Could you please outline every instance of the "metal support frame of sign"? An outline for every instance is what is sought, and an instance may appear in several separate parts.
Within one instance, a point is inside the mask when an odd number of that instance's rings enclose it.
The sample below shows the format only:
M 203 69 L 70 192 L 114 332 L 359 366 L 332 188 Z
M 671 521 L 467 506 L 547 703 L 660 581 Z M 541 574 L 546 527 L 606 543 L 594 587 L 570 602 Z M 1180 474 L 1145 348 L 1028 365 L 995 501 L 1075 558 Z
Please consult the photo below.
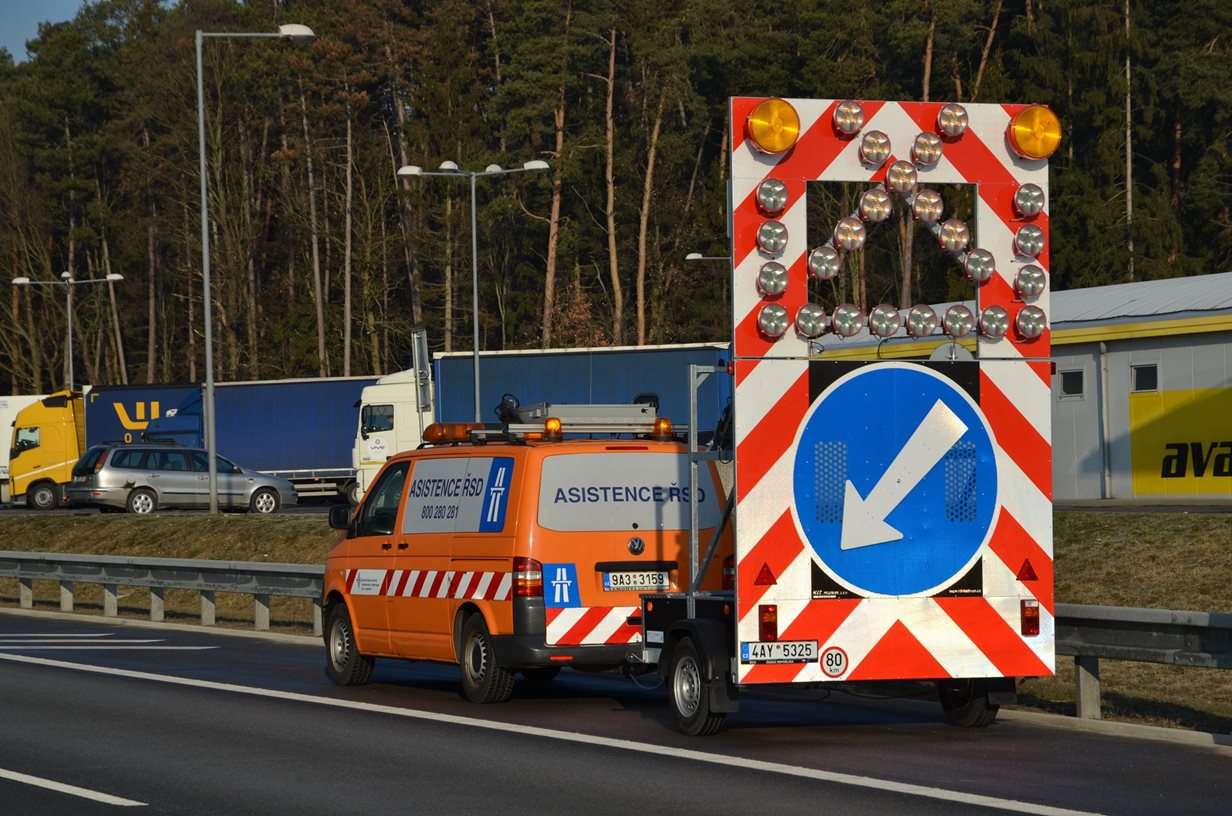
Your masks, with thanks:
M 1047 158 L 1025 158 L 1008 133 L 1024 117 L 1046 109 L 1015 105 L 738 98 L 731 99 L 731 239 L 733 307 L 738 683 L 1041 676 L 1054 671 L 1050 433 Z M 900 195 L 971 278 L 978 294 L 976 310 L 911 323 L 913 336 L 978 334 L 978 360 L 947 362 L 837 362 L 809 356 L 809 342 L 830 324 L 837 334 L 851 334 L 857 324 L 892 335 L 902 317 L 882 309 L 872 322 L 853 306 L 830 315 L 809 300 L 809 283 L 836 273 L 846 254 L 859 248 L 866 225 L 885 217 L 893 195 Z M 867 183 L 859 210 L 839 222 L 830 241 L 808 245 L 805 190 L 810 182 Z M 960 215 L 940 223 L 941 200 L 932 185 L 973 184 L 977 242 Z M 766 609 L 773 609 L 778 647 L 765 646 Z

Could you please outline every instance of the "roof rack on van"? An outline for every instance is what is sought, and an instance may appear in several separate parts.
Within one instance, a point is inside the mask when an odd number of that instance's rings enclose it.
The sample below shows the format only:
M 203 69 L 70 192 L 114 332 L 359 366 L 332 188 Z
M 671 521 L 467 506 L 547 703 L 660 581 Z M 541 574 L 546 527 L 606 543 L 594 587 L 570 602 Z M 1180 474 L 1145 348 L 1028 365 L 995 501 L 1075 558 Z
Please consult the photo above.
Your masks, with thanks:
M 479 443 L 505 441 L 556 440 L 567 434 L 630 434 L 668 440 L 686 432 L 688 428 L 676 427 L 666 418 L 656 416 L 656 406 L 648 403 L 628 404 L 583 404 L 539 403 L 516 408 L 516 414 L 506 415 L 517 420 L 498 424 L 470 423 L 436 423 L 425 430 L 424 441 L 428 444 L 456 444 L 464 442 Z

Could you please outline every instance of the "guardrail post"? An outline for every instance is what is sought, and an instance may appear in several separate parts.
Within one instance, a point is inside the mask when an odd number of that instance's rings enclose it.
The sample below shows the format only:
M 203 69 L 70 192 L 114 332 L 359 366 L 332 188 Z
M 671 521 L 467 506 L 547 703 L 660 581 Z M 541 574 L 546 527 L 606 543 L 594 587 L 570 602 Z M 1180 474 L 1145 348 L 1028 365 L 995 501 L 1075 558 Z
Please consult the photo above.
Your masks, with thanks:
M 216 620 L 215 605 L 215 590 L 202 590 L 200 593 L 200 620 L 201 624 L 211 626 L 215 625 Z
M 20 608 L 27 609 L 33 608 L 33 596 L 32 579 L 23 577 L 19 579 L 19 602 Z
M 60 610 L 63 612 L 72 612 L 74 607 L 73 581 L 69 580 L 60 580 Z
M 114 617 L 118 615 L 118 607 L 117 584 L 104 584 L 103 591 L 103 613 L 105 617 Z
M 152 586 L 150 589 L 150 620 L 156 622 L 160 622 L 164 620 L 165 614 L 165 588 L 160 586 Z
M 270 630 L 270 596 L 267 594 L 254 594 L 254 629 L 262 631 Z
M 313 598 L 312 604 L 313 635 L 318 637 L 323 635 L 323 625 L 321 604 L 319 599 Z
M 1099 658 L 1092 656 L 1075 656 L 1075 670 L 1077 717 L 1085 719 L 1098 719 L 1102 718 L 1101 705 L 1100 676 Z

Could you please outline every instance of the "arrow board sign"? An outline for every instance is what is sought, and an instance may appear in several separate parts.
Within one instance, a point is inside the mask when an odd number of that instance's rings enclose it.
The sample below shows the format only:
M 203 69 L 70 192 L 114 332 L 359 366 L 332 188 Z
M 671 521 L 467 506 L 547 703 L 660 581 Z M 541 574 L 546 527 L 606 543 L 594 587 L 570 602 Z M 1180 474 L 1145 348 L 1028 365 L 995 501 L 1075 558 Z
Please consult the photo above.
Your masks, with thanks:
M 996 448 L 986 420 L 969 391 L 935 369 L 975 372 L 974 364 L 953 363 L 929 366 L 910 363 L 886 362 L 854 368 L 828 385 L 812 404 L 802 424 L 795 446 L 793 512 L 798 529 L 824 571 L 841 585 L 861 596 L 929 596 L 960 578 L 975 564 L 991 534 L 997 508 Z

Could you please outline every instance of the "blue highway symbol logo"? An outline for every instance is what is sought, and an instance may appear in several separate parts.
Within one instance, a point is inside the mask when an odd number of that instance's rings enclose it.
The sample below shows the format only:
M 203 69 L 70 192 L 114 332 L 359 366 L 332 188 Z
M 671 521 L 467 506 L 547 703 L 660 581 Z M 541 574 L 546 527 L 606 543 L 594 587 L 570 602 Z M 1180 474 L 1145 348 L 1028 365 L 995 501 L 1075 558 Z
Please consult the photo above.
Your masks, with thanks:
M 801 531 L 826 573 L 859 595 L 904 596 L 931 594 L 961 577 L 976 561 L 992 530 L 997 508 L 996 450 L 988 426 L 973 398 L 959 384 L 927 366 L 905 363 L 882 363 L 858 367 L 834 381 L 816 399 L 800 430 L 793 475 L 794 508 Z

